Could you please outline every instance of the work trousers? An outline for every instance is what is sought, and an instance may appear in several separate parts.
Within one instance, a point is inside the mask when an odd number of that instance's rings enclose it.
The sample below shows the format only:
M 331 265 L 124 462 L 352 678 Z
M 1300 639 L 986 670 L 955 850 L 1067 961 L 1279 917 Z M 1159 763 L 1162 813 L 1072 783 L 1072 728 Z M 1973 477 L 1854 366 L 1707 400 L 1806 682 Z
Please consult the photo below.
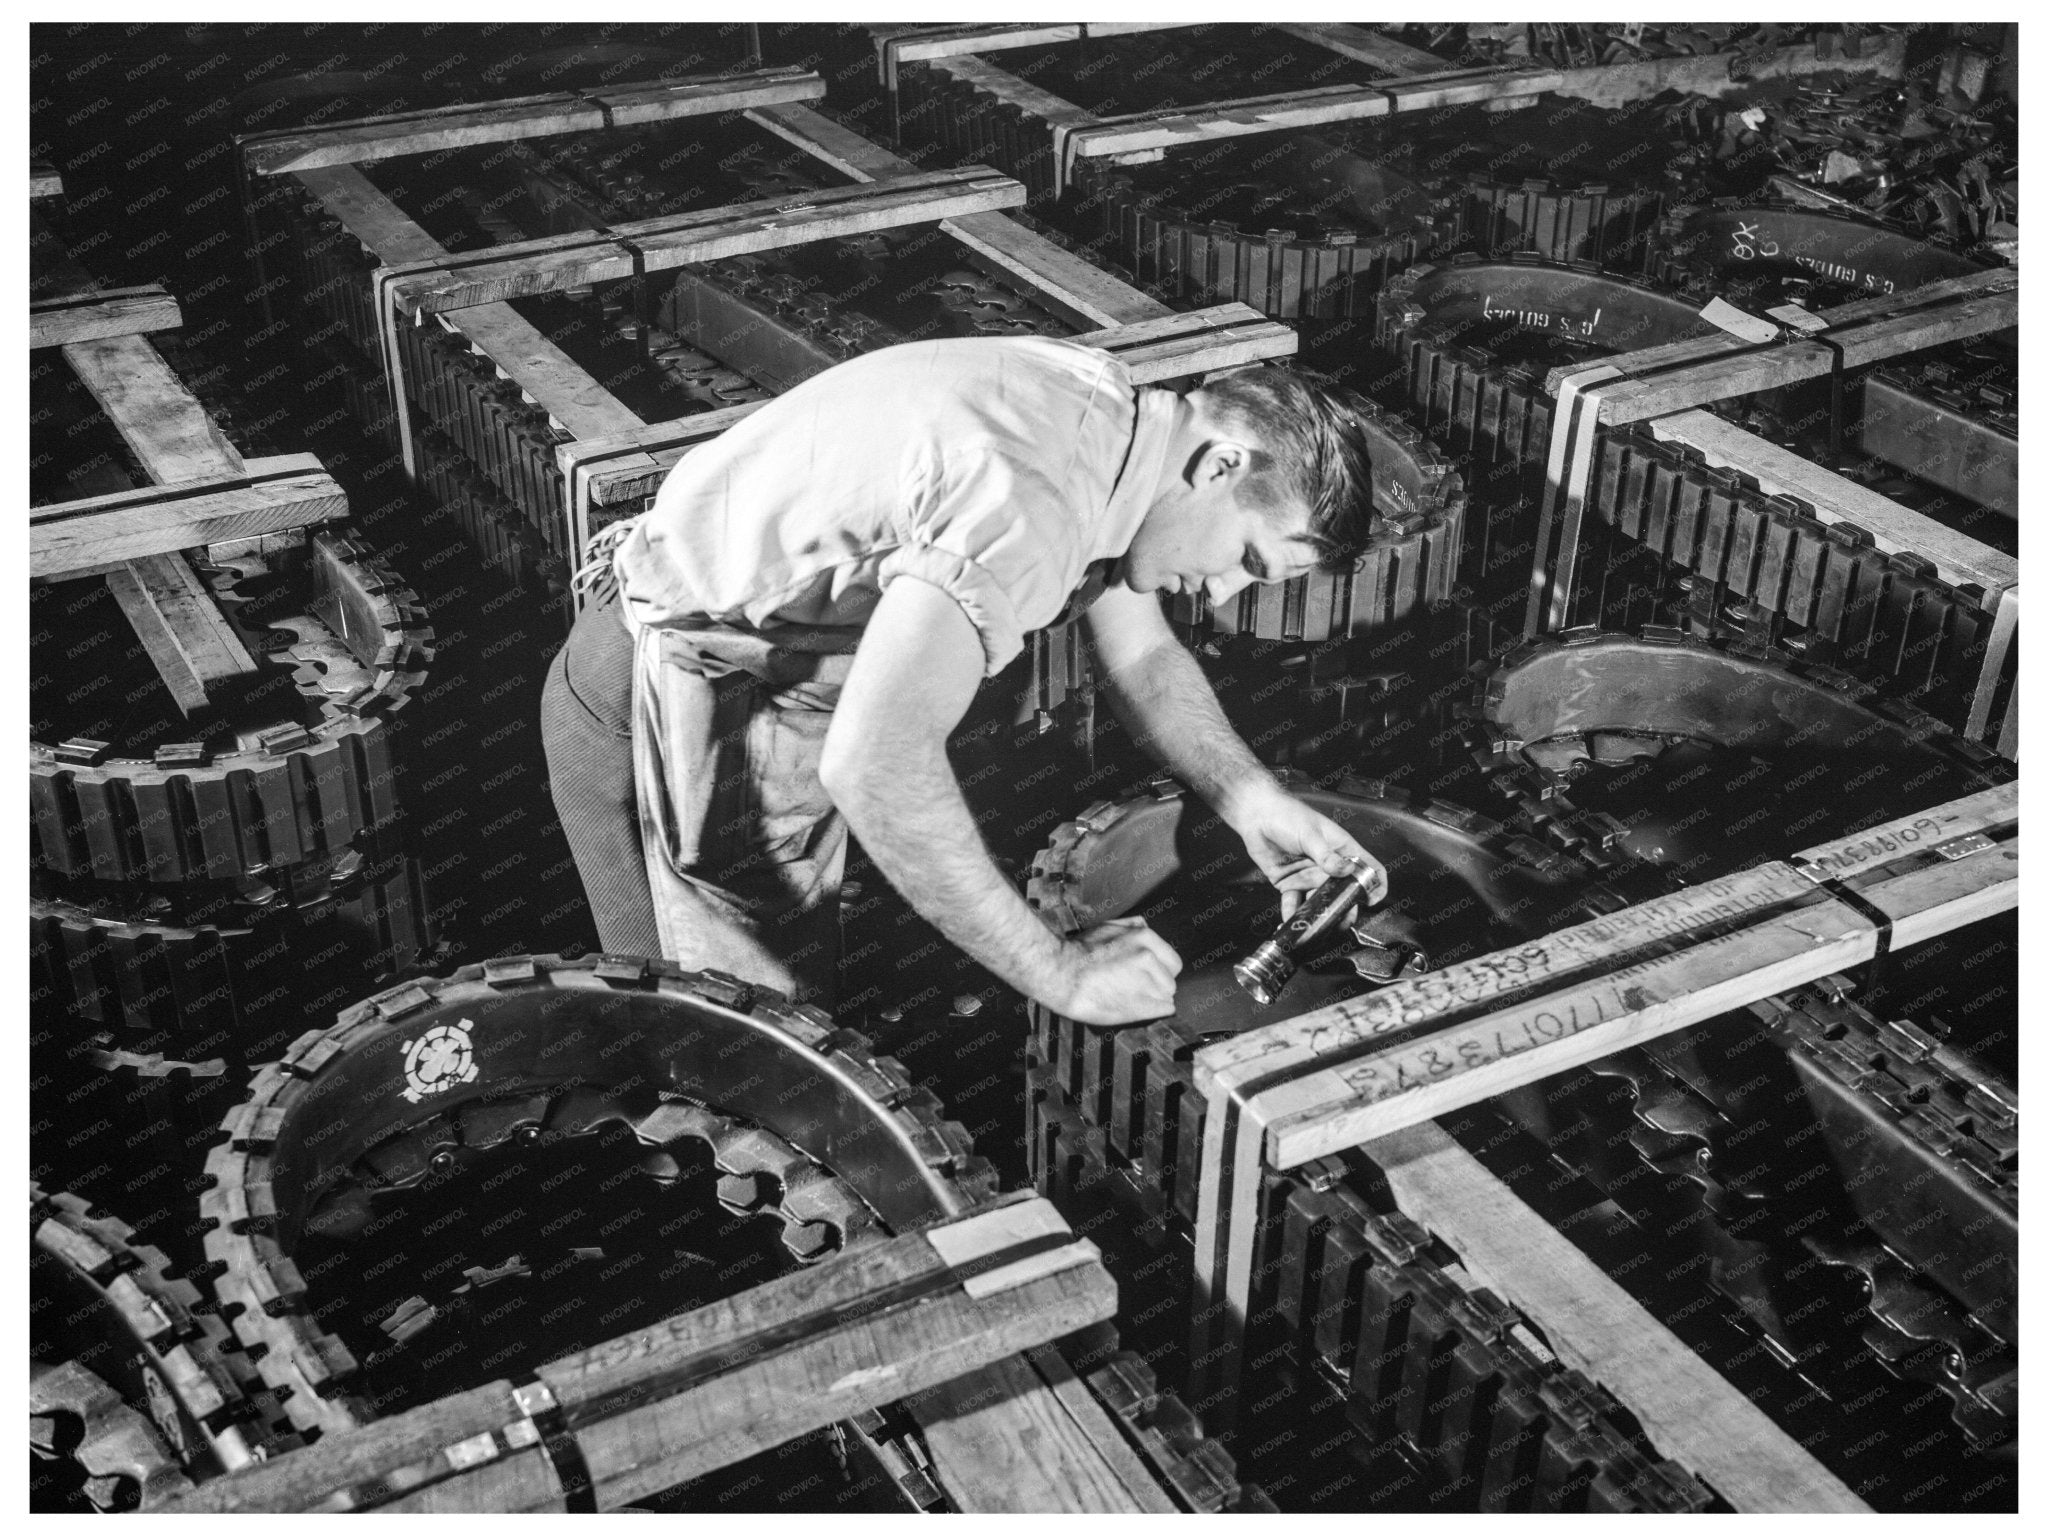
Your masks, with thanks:
M 554 801 L 607 952 L 662 956 L 690 969 L 717 969 L 829 1009 L 835 999 L 839 953 L 837 897 L 845 860 L 846 825 L 819 783 L 818 766 L 833 705 L 851 656 L 788 652 L 757 636 L 669 630 L 628 631 L 613 597 L 585 609 L 550 669 L 543 697 L 543 737 Z

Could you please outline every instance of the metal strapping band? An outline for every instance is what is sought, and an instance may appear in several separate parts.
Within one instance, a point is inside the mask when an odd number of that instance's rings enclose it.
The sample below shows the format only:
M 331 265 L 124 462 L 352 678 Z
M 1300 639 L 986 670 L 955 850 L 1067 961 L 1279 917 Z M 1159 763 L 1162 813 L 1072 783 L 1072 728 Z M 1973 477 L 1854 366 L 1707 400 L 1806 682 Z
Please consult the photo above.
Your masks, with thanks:
M 563 1491 L 565 1512 L 594 1513 L 597 1509 L 594 1486 L 588 1464 L 553 1391 L 536 1375 L 529 1373 L 515 1380 L 512 1398 L 540 1436 L 540 1443 L 553 1465 Z

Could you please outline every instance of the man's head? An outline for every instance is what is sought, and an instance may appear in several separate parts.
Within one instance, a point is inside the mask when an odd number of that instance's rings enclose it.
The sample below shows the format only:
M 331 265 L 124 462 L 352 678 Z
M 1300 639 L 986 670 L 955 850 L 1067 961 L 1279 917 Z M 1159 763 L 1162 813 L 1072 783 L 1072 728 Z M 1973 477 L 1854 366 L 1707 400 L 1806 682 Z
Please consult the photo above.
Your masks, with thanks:
M 1167 477 L 1121 563 L 1119 578 L 1134 591 L 1172 592 L 1205 590 L 1213 603 L 1222 603 L 1252 581 L 1283 581 L 1350 556 L 1362 542 L 1371 514 L 1369 454 L 1361 423 L 1365 404 L 1354 392 L 1306 371 L 1270 367 L 1241 370 L 1205 385 L 1185 396 L 1169 454 Z

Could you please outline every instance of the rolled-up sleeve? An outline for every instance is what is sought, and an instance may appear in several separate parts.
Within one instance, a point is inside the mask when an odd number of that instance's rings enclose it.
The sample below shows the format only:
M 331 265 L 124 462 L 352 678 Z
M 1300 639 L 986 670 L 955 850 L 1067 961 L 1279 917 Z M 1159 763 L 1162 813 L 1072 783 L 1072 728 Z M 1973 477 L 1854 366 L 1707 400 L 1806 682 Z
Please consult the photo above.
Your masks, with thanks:
M 993 677 L 1021 653 L 1024 635 L 1053 621 L 1086 570 L 1078 521 L 1058 486 L 1044 475 L 993 448 L 967 448 L 945 454 L 930 479 L 930 489 L 909 511 L 904 541 L 884 558 L 877 573 L 882 587 L 905 574 L 942 589 L 959 604 L 980 635 L 985 655 L 985 675 Z

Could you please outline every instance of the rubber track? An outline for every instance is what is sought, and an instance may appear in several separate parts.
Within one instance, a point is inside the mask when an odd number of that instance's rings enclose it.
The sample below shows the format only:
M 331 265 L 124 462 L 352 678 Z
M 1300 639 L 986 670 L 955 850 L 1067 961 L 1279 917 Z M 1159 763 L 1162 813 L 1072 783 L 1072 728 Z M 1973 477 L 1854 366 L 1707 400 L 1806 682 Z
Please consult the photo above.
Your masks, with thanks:
M 246 1353 L 190 1281 L 173 1276 L 161 1251 L 140 1241 L 128 1225 L 69 1193 L 48 1194 L 30 1183 L 35 1349 L 83 1364 L 145 1417 L 191 1478 L 202 1481 L 249 1465 L 296 1445 Z
M 1206 1038 L 1200 1029 L 1169 1020 L 1139 1028 L 1108 1030 L 1081 1025 L 1034 1002 L 1030 1007 L 1033 1047 L 1089 1123 L 1105 1130 L 1114 1156 L 1144 1166 L 1148 1177 L 1186 1220 L 1193 1221 L 1205 1102 L 1192 1093 L 1192 1056 Z M 1580 842 L 1521 835 L 1462 807 L 1437 803 L 1375 780 L 1346 776 L 1331 786 L 1330 794 L 1390 804 L 1397 812 L 1450 828 L 1485 844 L 1506 864 L 1547 882 L 1574 882 L 1568 895 L 1560 893 L 1548 915 L 1554 919 L 1577 909 L 1590 917 L 1626 906 L 1624 897 L 1596 883 Z M 1057 933 L 1071 933 L 1127 914 L 1088 903 L 1080 896 L 1096 846 L 1132 811 L 1152 801 L 1179 797 L 1180 787 L 1161 774 L 1133 794 L 1092 804 L 1072 821 L 1056 826 L 1047 847 L 1034 857 L 1026 899 Z M 1298 775 L 1282 774 L 1282 783 L 1308 789 Z
M 1713 1501 L 1711 1493 L 1675 1463 L 1647 1458 L 1612 1419 L 1613 1401 L 1596 1384 L 1533 1346 L 1523 1315 L 1491 1293 L 1454 1279 L 1432 1255 L 1433 1238 L 1403 1215 L 1379 1216 L 1347 1187 L 1343 1165 L 1321 1159 L 1283 1176 L 1268 1174 L 1262 1204 L 1260 1307 L 1274 1307 L 1302 1350 L 1337 1385 L 1355 1421 L 1379 1442 L 1399 1438 L 1456 1484 L 1477 1486 L 1482 1511 L 1696 1511 Z M 1186 1220 L 1158 1210 L 1152 1165 L 1116 1159 L 1104 1130 L 1084 1120 L 1047 1068 L 1030 1069 L 1026 1143 L 1039 1191 L 1077 1211 L 1094 1205 L 1087 1192 L 1106 1188 L 1116 1203 L 1119 1168 L 1137 1201 L 1120 1218 L 1141 1230 L 1157 1226 L 1174 1253 L 1185 1242 Z
M 1767 1335 L 1784 1327 L 1771 1281 L 1750 1297 L 1748 1275 L 1798 1277 L 1813 1260 L 1862 1272 L 1868 1312 L 1860 1331 L 1862 1347 L 1892 1375 L 1937 1387 L 1953 1400 L 1953 1419 L 1976 1448 L 2010 1442 L 2017 1428 L 2017 1093 L 1908 1021 L 1887 1022 L 1848 1000 L 1848 979 L 1832 977 L 1749 1008 L 1797 1067 L 1792 1103 L 1819 1107 L 1830 1095 L 1813 1084 L 1817 1077 L 1864 1104 L 1869 1113 L 1829 1132 L 1830 1159 L 1849 1190 L 1876 1180 L 1878 1191 L 1837 1212 L 1837 1225 L 1869 1224 L 1862 1242 L 1817 1234 L 1812 1224 L 1826 1213 L 1768 1215 L 1773 1198 L 1806 1182 L 1805 1174 L 1787 1178 L 1767 1152 L 1761 1189 L 1733 1145 L 1768 1127 L 1786 1135 L 1798 1121 L 1774 1121 L 1769 1090 L 1760 1105 L 1748 1090 L 1754 1065 L 1703 1047 L 1698 1062 L 1684 1036 L 1665 1049 L 1635 1049 L 1591 1065 L 1594 1075 L 1628 1079 L 1640 1128 L 1608 1142 L 1633 1144 L 1645 1168 L 1668 1179 L 1676 1162 L 1699 1197 L 1697 1219 L 1718 1225 L 1733 1212 L 1743 1237 L 1727 1236 L 1728 1254 L 1745 1254 L 1725 1280 L 1743 1310 L 1758 1309 L 1751 1329 Z M 1917 1146 L 1988 1197 L 1929 1198 L 1932 1171 Z M 1733 1178 L 1743 1192 L 1731 1195 L 1716 1176 Z M 1782 1348 L 1806 1348 L 1795 1333 Z
M 109 744 L 76 739 L 30 746 L 31 807 L 38 855 L 51 874 L 104 880 L 167 883 L 235 878 L 345 849 L 362 835 L 387 829 L 397 816 L 394 719 L 420 683 L 433 656 L 433 632 L 415 595 L 370 547 L 346 532 L 317 531 L 307 540 L 315 594 L 305 611 L 331 633 L 294 647 L 294 653 L 316 648 L 325 673 L 308 659 L 293 676 L 301 694 L 319 703 L 315 724 L 282 723 L 255 731 L 256 746 L 215 752 L 204 743 L 165 745 L 150 760 L 112 756 Z M 348 692 L 330 692 L 324 682 L 353 658 L 358 671 Z M 253 570 L 268 563 L 263 555 L 233 557 Z M 334 632 L 348 637 L 345 652 Z
M 1460 240 L 1482 256 L 1497 259 L 1521 252 L 1559 263 L 1586 262 L 1603 267 L 1636 255 L 1661 227 L 1666 195 L 1664 186 L 1592 181 L 1575 185 L 1544 178 L 1510 181 L 1482 177 L 1471 180 L 1461 199 Z
M 401 973 L 430 954 L 433 940 L 417 861 L 403 856 L 310 903 L 259 910 L 246 924 L 185 926 L 102 917 L 64 901 L 30 900 L 31 1005 L 117 1030 L 170 1031 L 180 1053 L 216 1054 L 229 1042 L 257 1056 L 281 1043 L 258 1040 L 257 1031 L 279 1017 L 296 1019 L 319 985 L 333 982 L 344 997 L 378 975 Z
M 597 955 L 573 961 L 538 955 L 463 967 L 445 979 L 409 983 L 345 1009 L 334 1026 L 302 1035 L 280 1060 L 257 1073 L 248 1101 L 232 1112 L 206 1165 L 214 1186 L 201 1196 L 207 1254 L 224 1269 L 212 1283 L 236 1329 L 281 1397 L 288 1414 L 300 1428 L 338 1429 L 369 1421 L 371 1411 L 355 1394 L 356 1363 L 346 1347 L 310 1314 L 305 1285 L 293 1263 L 277 1213 L 296 1209 L 304 1193 L 272 1188 L 272 1151 L 295 1110 L 339 1056 L 406 1032 L 405 1019 L 428 1007 L 487 1001 L 510 992 L 555 992 L 555 977 L 566 973 L 599 978 L 605 986 L 561 988 L 564 1003 L 607 999 L 622 989 L 644 997 L 707 1002 L 763 1020 L 829 1060 L 890 1111 L 927 1165 L 972 1203 L 995 1192 L 995 1174 L 957 1123 L 943 1120 L 936 1099 L 913 1086 L 893 1059 L 874 1056 L 865 1037 L 833 1028 L 821 1012 L 713 973 L 686 973 L 668 964 Z M 494 1145 L 548 1115 L 545 1105 L 528 1115 L 527 1099 L 552 1097 L 544 1085 L 522 1080 L 518 1113 L 469 1114 L 454 1126 L 436 1099 L 420 1100 L 416 1127 L 369 1150 L 383 1184 L 410 1183 L 426 1175 L 431 1145 Z M 726 1171 L 760 1194 L 750 1175 L 793 1170 L 787 1145 L 761 1131 L 741 1127 L 716 1142 Z M 665 1105 L 639 1124 L 643 1136 L 660 1142 L 691 1131 L 691 1123 L 724 1118 L 682 1105 Z M 793 1190 L 784 1190 L 785 1226 L 856 1220 L 844 1197 L 826 1200 L 815 1213 L 795 1208 Z M 823 1198 L 838 1181 L 821 1177 L 802 1182 Z M 646 1015 L 635 1009 L 633 1022 L 644 1027 Z M 483 1108 L 469 1098 L 462 1109 Z
M 1722 198 L 1702 204 L 1672 206 L 1658 222 L 1641 270 L 1648 280 L 1703 295 L 1725 294 L 1738 303 L 1759 283 L 1790 278 L 1855 297 L 1884 295 L 1994 267 L 1942 237 L 1930 237 L 1890 221 L 1846 217 L 1779 198 Z
M 2010 1085 L 1910 1022 L 1888 1022 L 1847 1001 L 1837 983 L 1764 999 L 1751 1008 L 1775 1041 L 1864 1103 L 1875 1121 L 1959 1170 L 1963 1179 L 2017 1216 L 2017 1094 Z M 1621 822 L 1580 807 L 1563 791 L 1571 776 L 1537 764 L 1512 726 L 1496 720 L 1506 671 L 1566 647 L 1649 643 L 1719 655 L 1730 648 L 1671 633 L 1624 636 L 1585 632 L 1521 647 L 1504 658 L 1480 684 L 1469 707 L 1471 755 L 1492 787 L 1516 807 L 1513 821 L 1557 847 L 1597 858 L 1615 869 L 1638 865 Z M 1957 1419 L 1978 1436 L 2009 1415 L 2018 1377 L 2005 1378 L 1999 1344 L 2016 1345 L 2016 1313 L 1998 1294 L 1998 1273 L 1986 1279 L 1981 1265 L 1962 1270 L 1949 1227 L 1887 1233 L 1887 1241 L 1949 1293 L 1969 1295 L 1980 1309 L 1965 1320 L 1977 1330 L 1977 1357 L 1992 1360 L 1966 1378 L 1940 1371 L 1935 1383 L 1957 1400 Z M 1918 747 L 1947 758 L 1987 786 L 2010 779 L 2010 765 L 1906 704 L 1868 698 L 1868 685 L 1784 653 L 1733 651 L 1738 662 L 1768 665 L 1862 703 Z M 1875 1314 L 1880 1337 L 1868 1341 L 1882 1359 L 1903 1360 L 1924 1347 L 1879 1311 Z M 1678 877 L 1664 871 L 1665 881 L 1677 889 Z
M 1869 683 L 1784 650 L 1737 641 L 1710 641 L 1669 629 L 1647 628 L 1630 635 L 1583 629 L 1516 646 L 1484 672 L 1462 712 L 1467 719 L 1467 751 L 1493 791 L 1512 806 L 1511 824 L 1561 851 L 1611 870 L 1640 863 L 1628 849 L 1627 828 L 1609 814 L 1584 810 L 1568 797 L 1571 774 L 1551 771 L 1533 759 L 1515 723 L 1498 719 L 1508 672 L 1571 648 L 1652 646 L 1729 659 L 1732 669 L 1768 668 L 1815 687 L 1837 692 L 1895 730 L 1898 737 L 1949 761 L 1982 788 L 2009 781 L 2012 766 L 1907 701 L 1875 697 Z
M 1847 522 L 1822 523 L 1798 497 L 1764 495 L 1751 478 L 1729 468 L 1708 466 L 1694 449 L 1659 442 L 1640 424 L 1599 432 L 1587 506 L 1592 517 L 1643 549 L 1689 588 L 1690 622 L 1699 630 L 1801 648 L 1812 661 L 1839 664 L 1909 697 L 1943 701 L 1945 723 L 1962 725 L 1991 624 L 1978 589 L 1939 580 L 1930 561 L 1908 552 L 1881 553 L 1867 531 Z M 1465 473 L 1480 481 L 1540 479 L 1548 448 L 1551 404 L 1534 369 L 1496 366 L 1490 356 L 1431 325 L 1412 288 L 1430 269 L 1415 269 L 1391 285 L 1380 301 L 1378 344 L 1397 358 L 1425 430 L 1472 461 Z M 1485 570 L 1496 564 L 1487 545 L 1513 544 L 1533 530 L 1526 512 L 1489 523 L 1474 511 L 1466 568 Z M 1581 607 L 1601 604 L 1599 562 L 1589 559 L 1581 567 Z
M 1406 1243 L 1399 1264 L 1425 1264 L 1438 1280 L 1431 1286 L 1393 1281 L 1399 1297 L 1433 1297 L 1443 1323 L 1410 1358 L 1433 1361 L 1456 1332 L 1472 1392 L 1454 1401 L 1496 1400 L 1491 1424 L 1432 1423 L 1419 1381 L 1398 1387 L 1381 1378 L 1382 1365 L 1409 1348 L 1394 1334 L 1375 1342 L 1331 1332 L 1325 1311 L 1358 1284 L 1385 1286 L 1390 1225 L 1347 1188 L 1343 1165 L 1326 1160 L 1289 1177 L 1271 1176 L 1262 1250 L 1280 1249 L 1276 1297 L 1288 1325 L 1312 1346 L 1377 1433 L 1404 1433 L 1423 1451 L 1453 1446 L 1450 1475 L 1481 1479 L 1485 1508 L 1531 1508 L 1545 1498 L 1587 1499 L 1587 1507 L 1694 1508 L 1711 1497 L 1671 1464 L 1649 1465 L 1603 1417 L 1607 1400 L 1591 1383 L 1540 1357 L 1505 1330 L 1521 1318 L 1487 1292 L 1468 1293 L 1423 1257 L 1426 1234 Z M 1190 1231 L 1195 1215 L 1205 1104 L 1193 1087 L 1192 1058 L 1205 1036 L 1173 1021 L 1116 1031 L 1091 1029 L 1033 1005 L 1033 1064 L 1027 1096 L 1027 1153 L 1040 1191 L 1061 1198 L 1127 1169 L 1139 1208 L 1133 1218 L 1169 1233 Z M 1058 829 L 1034 862 L 1028 900 L 1058 932 L 1070 933 L 1118 915 L 1080 900 L 1092 846 L 1143 801 L 1178 792 L 1168 780 L 1133 795 L 1096 804 Z M 1479 816 L 1368 780 L 1346 778 L 1333 791 L 1362 799 L 1394 801 L 1407 811 L 1498 845 L 1503 859 L 1554 877 L 1573 868 L 1566 859 Z M 1588 911 L 1613 910 L 1622 899 L 1591 885 L 1578 898 Z M 1340 1279 L 1328 1274 L 1332 1260 L 1312 1258 L 1333 1244 L 1348 1254 Z M 1405 1302 L 1388 1301 L 1377 1314 L 1396 1331 Z M 1374 1251 L 1381 1253 L 1382 1274 L 1368 1280 Z

